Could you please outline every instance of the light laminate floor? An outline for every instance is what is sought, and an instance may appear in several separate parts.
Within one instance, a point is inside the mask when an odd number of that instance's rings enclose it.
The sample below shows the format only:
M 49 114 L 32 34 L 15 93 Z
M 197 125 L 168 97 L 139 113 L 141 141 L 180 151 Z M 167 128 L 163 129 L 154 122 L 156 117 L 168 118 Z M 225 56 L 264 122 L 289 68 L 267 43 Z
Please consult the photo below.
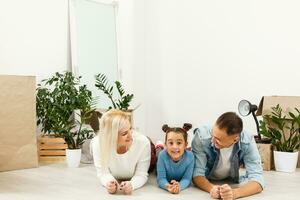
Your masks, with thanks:
M 108 195 L 96 177 L 96 173 L 93 165 L 85 165 L 81 164 L 79 168 L 68 168 L 65 163 L 59 163 L 57 164 L 43 165 L 38 168 L 19 170 L 4 172 L 0 172 L 0 200 L 103 200 L 110 199 L 117 200 L 121 199 L 138 200 L 171 200 L 178 199 L 191 200 L 210 199 L 208 194 L 192 186 L 177 195 L 173 195 L 157 187 L 154 174 L 151 174 L 148 183 L 141 189 L 134 191 L 133 195 L 129 196 L 119 195 Z M 272 171 L 265 172 L 265 180 L 267 186 L 264 191 L 260 194 L 245 198 L 243 199 L 283 200 L 293 200 L 300 199 L 300 168 L 294 173 L 284 173 Z

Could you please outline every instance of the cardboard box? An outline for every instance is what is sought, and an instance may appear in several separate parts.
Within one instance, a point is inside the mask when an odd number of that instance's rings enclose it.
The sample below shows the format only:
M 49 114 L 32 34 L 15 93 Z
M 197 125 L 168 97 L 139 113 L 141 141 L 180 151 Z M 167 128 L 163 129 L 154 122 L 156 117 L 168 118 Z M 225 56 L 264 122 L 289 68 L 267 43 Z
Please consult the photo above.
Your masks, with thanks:
M 272 145 L 271 144 L 267 144 L 257 143 L 258 150 L 261 157 L 262 164 L 263 168 L 263 170 L 269 171 L 273 169 L 274 169 L 273 151 Z
M 99 132 L 100 124 L 100 119 L 104 113 L 108 111 L 109 110 L 105 109 L 97 108 L 92 114 L 91 118 L 87 120 L 87 122 L 91 127 L 94 130 L 95 134 L 98 130 Z M 133 116 L 133 112 L 136 108 L 134 109 L 129 109 L 125 112 L 128 112 L 130 114 L 130 118 L 132 126 L 134 126 Z
M 36 127 L 36 103 L 35 92 L 36 86 L 35 81 L 35 77 L 31 76 L 14 76 L 0 75 L 0 142 L 0 171 L 2 171 L 38 167 Z
M 272 111 L 271 108 L 274 107 L 278 104 L 281 106 L 283 114 L 287 116 L 288 112 L 292 112 L 296 114 L 294 108 L 296 108 L 300 109 L 300 96 L 265 96 L 261 99 L 256 115 L 258 116 L 262 115 L 262 116 L 266 115 L 271 114 Z M 300 167 L 300 154 L 299 154 L 297 167 Z M 272 156 L 273 155 L 270 155 L 270 159 Z

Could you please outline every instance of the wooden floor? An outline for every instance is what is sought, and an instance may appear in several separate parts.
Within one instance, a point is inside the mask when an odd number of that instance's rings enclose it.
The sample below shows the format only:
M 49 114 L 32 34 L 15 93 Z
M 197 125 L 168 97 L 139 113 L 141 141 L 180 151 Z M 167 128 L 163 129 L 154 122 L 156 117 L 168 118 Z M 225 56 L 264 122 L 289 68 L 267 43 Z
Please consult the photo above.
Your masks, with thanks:
M 210 199 L 209 195 L 192 186 L 182 192 L 178 195 L 173 195 L 157 187 L 155 180 L 155 176 L 152 174 L 146 186 L 134 192 L 132 196 L 116 195 L 108 195 L 96 177 L 96 173 L 93 165 L 85 165 L 81 164 L 80 168 L 68 168 L 65 163 L 58 163 L 60 164 L 43 165 L 38 168 L 29 169 L 4 172 L 0 172 L 0 200 L 99 200 L 112 199 L 116 200 L 120 199 L 125 200 L 129 199 L 136 200 L 171 200 L 178 199 L 191 200 Z M 297 172 L 293 173 L 284 173 L 272 171 L 265 172 L 266 187 L 263 193 L 243 199 L 280 200 L 293 200 L 300 199 L 300 169 L 297 169 Z

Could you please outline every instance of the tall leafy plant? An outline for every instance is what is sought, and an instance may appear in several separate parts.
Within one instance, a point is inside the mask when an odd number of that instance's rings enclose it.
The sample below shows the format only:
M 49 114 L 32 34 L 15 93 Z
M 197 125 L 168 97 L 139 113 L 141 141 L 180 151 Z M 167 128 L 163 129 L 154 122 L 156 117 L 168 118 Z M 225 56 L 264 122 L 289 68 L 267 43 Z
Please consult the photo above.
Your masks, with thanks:
M 134 96 L 133 94 L 125 94 L 125 92 L 122 85 L 119 81 L 115 81 L 114 84 L 116 85 L 109 85 L 106 75 L 99 73 L 101 74 L 96 75 L 96 82 L 95 86 L 105 94 L 107 95 L 107 96 L 110 100 L 112 104 L 108 109 L 114 108 L 115 109 L 124 110 L 128 110 L 130 103 L 132 100 Z M 115 87 L 118 93 L 118 98 L 115 98 L 114 93 L 115 89 Z
M 40 125 L 42 130 L 45 134 L 53 133 L 57 136 L 63 137 L 68 145 L 68 149 L 76 149 L 80 148 L 84 141 L 93 137 L 92 131 L 82 127 L 83 125 L 90 116 L 93 109 L 94 104 L 91 91 L 87 89 L 86 85 L 80 85 L 80 77 L 76 77 L 70 72 L 61 73 L 57 72 L 48 79 L 44 79 L 39 85 L 38 83 L 36 99 L 37 125 Z M 79 110 L 79 114 L 80 120 L 75 120 L 74 115 L 74 110 Z
M 260 133 L 265 136 L 271 139 L 271 142 L 277 151 L 290 152 L 299 151 L 300 143 L 300 113 L 299 109 L 295 108 L 295 113 L 290 112 L 286 115 L 283 114 L 281 106 L 279 104 L 276 106 L 271 108 L 272 110 L 271 115 L 264 115 L 262 121 L 260 121 Z

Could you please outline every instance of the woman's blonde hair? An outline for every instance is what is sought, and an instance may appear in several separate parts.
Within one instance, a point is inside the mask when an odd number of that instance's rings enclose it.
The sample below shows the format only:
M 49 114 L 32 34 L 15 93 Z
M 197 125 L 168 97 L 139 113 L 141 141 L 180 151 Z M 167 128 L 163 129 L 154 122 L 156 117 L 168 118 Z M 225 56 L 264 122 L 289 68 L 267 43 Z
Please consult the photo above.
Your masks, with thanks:
M 120 130 L 126 126 L 128 122 L 131 122 L 131 118 L 130 113 L 119 110 L 110 110 L 108 111 L 101 117 L 100 122 L 99 139 L 100 145 L 101 165 L 104 167 L 108 167 L 112 152 L 116 151 L 119 130 Z

